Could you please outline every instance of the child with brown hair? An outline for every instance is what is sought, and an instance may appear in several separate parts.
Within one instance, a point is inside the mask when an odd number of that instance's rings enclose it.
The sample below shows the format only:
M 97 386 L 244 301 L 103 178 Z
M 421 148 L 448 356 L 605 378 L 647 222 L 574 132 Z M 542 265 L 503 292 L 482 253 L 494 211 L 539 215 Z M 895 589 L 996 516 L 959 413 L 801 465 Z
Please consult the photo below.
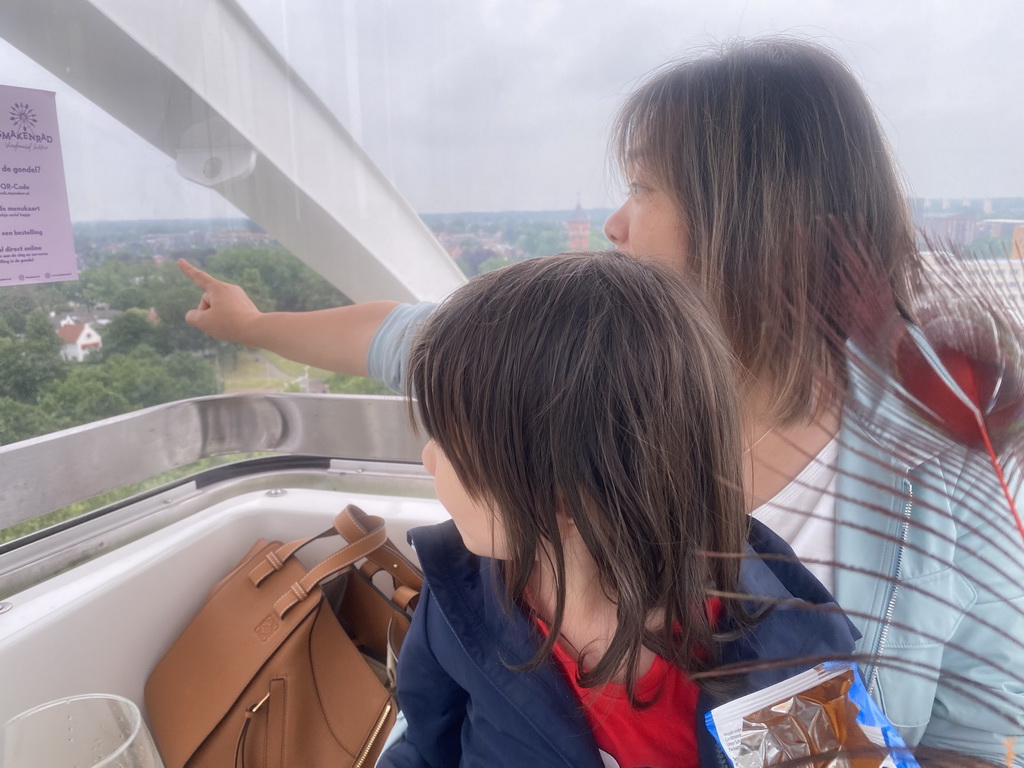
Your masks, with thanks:
M 742 482 L 742 436 L 731 352 L 714 316 L 696 292 L 654 265 L 613 253 L 566 255 L 524 262 L 477 278 L 448 299 L 418 332 L 409 363 L 412 405 L 430 439 L 422 458 L 453 521 L 410 534 L 425 573 L 425 587 L 398 666 L 398 698 L 409 727 L 378 763 L 385 766 L 526 765 L 711 766 L 723 759 L 703 720 L 710 706 L 801 672 L 822 659 L 850 657 L 855 633 L 826 590 L 797 562 L 781 540 L 747 515 Z M 744 677 L 722 676 L 732 664 L 757 669 Z

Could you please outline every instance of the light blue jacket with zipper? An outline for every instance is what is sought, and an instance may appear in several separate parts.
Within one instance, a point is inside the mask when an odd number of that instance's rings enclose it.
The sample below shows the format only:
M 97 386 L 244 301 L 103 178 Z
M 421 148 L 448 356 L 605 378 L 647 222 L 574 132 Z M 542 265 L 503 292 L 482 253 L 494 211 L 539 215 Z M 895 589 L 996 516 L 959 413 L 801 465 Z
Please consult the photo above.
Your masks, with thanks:
M 867 687 L 908 743 L 952 750 L 1006 765 L 1007 739 L 1017 739 L 1015 765 L 1024 765 L 1024 544 L 988 456 L 956 445 L 907 407 L 898 386 L 880 372 L 864 365 L 851 365 L 849 395 L 844 408 L 838 462 L 835 597 L 862 634 L 858 647 Z M 923 352 L 934 360 L 934 355 L 915 329 L 910 330 Z M 1010 472 L 1011 488 L 1020 476 L 1015 468 Z
M 858 647 L 863 675 L 872 694 L 911 747 L 919 744 L 984 758 L 1005 766 L 1008 740 L 1017 739 L 1015 765 L 1024 766 L 1024 546 L 988 458 L 951 443 L 908 409 L 894 384 L 878 372 L 851 365 L 849 393 L 841 425 L 836 496 L 836 550 L 835 597 L 862 635 Z M 398 306 L 385 320 L 371 344 L 367 362 L 370 375 L 402 393 L 406 358 L 415 331 L 437 305 L 425 303 Z M 924 352 L 934 357 L 912 329 Z

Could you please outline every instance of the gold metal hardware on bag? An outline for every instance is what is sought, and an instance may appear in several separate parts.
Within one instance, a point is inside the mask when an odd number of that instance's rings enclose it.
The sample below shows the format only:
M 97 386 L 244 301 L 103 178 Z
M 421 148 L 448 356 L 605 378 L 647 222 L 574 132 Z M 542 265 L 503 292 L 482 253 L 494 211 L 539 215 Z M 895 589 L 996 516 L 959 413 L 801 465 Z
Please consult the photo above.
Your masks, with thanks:
M 235 768 L 244 768 L 245 762 L 245 749 L 246 739 L 253 715 L 257 712 L 270 697 L 270 691 L 258 702 L 245 710 L 245 720 L 236 743 L 234 764 Z
M 392 704 L 389 700 L 385 705 L 384 709 L 353 767 L 354 768 L 361 768 L 381 731 L 392 709 Z
M 260 701 L 248 708 L 247 712 L 250 714 L 255 714 L 270 697 L 270 692 L 268 692 Z

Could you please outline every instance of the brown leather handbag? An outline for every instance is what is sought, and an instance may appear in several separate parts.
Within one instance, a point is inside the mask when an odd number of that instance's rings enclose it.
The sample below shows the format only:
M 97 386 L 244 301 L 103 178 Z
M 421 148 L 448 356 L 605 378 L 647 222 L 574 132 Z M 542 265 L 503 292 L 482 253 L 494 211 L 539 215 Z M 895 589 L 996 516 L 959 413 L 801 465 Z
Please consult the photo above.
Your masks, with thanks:
M 333 528 L 315 537 L 286 543 L 260 541 L 211 592 L 202 608 L 154 669 L 146 683 L 145 698 L 153 733 L 167 768 L 272 768 L 295 767 L 367 768 L 373 765 L 398 712 L 386 674 L 409 625 L 411 608 L 422 585 L 422 575 L 387 538 L 383 520 L 349 505 L 336 517 Z M 307 571 L 294 554 L 313 539 L 340 534 L 349 544 Z M 389 599 L 370 580 L 378 571 L 388 572 L 397 588 Z

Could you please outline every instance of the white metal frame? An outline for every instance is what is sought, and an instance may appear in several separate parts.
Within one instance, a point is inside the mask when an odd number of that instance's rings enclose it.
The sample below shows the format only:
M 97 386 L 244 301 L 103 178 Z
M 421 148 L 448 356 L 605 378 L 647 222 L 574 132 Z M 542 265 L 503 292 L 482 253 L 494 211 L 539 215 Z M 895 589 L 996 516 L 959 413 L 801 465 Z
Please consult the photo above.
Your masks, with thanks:
M 355 301 L 382 299 L 408 301 L 441 299 L 466 280 L 425 225 L 324 104 L 301 79 L 234 0 L 3 0 L 0 4 L 0 35 L 174 160 L 185 177 L 213 187 L 293 253 Z

